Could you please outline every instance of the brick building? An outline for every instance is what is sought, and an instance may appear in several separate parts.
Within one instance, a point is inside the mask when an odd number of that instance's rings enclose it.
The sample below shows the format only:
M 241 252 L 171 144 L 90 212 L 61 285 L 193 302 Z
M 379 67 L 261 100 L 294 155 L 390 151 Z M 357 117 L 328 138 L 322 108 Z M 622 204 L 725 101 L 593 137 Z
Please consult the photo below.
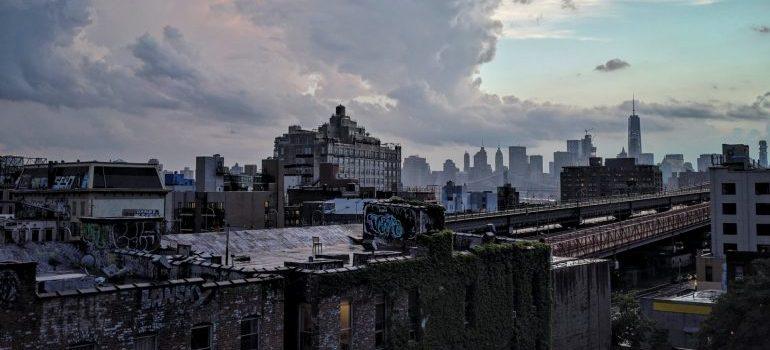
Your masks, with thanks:
M 621 158 L 607 159 L 603 166 L 601 157 L 592 157 L 588 166 L 568 166 L 563 168 L 560 178 L 561 199 L 564 201 L 577 200 L 607 196 L 620 195 L 646 194 L 659 192 L 662 188 L 662 174 L 659 168 L 653 165 L 637 165 L 634 158 Z
M 396 349 L 408 348 L 550 349 L 554 338 L 566 345 L 578 338 L 584 349 L 602 347 L 604 334 L 599 329 L 609 315 L 602 307 L 585 315 L 591 322 L 578 328 L 557 323 L 554 314 L 566 320 L 581 320 L 586 308 L 567 307 L 577 302 L 601 305 L 608 292 L 606 262 L 582 261 L 559 267 L 559 290 L 553 292 L 550 248 L 539 243 L 426 229 L 442 223 L 433 211 L 418 212 L 419 223 L 410 223 L 415 205 L 381 206 L 389 211 L 366 211 L 378 215 L 392 214 L 406 234 L 401 248 L 372 250 L 360 225 L 346 225 L 164 235 L 152 252 L 117 247 L 113 231 L 103 231 L 106 240 L 90 235 L 77 244 L 69 242 L 32 242 L 7 245 L 0 249 L 0 261 L 28 261 L 0 263 L 0 348 L 25 349 L 49 348 L 80 349 Z M 569 277 L 575 267 L 592 271 L 587 276 Z M 570 333 L 556 339 L 551 329 L 571 329 Z M 388 230 L 395 226 L 376 224 L 377 229 Z

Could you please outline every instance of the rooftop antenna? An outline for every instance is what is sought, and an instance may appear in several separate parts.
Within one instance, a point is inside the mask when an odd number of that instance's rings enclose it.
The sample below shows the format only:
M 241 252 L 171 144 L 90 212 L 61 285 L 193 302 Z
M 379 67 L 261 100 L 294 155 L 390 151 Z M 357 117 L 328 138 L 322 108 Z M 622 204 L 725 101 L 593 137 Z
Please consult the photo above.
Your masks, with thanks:
M 635 110 L 635 94 L 632 94 L 632 115 L 636 115 Z

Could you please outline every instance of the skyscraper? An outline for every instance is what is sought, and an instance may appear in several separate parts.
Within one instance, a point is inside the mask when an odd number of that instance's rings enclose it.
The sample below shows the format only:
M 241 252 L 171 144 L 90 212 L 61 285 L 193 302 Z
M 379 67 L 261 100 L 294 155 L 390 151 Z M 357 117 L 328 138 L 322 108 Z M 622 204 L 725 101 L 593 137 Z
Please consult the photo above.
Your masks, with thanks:
M 468 173 L 470 170 L 470 156 L 468 152 L 467 151 L 464 153 L 463 162 L 463 171 L 464 173 Z
M 498 147 L 495 154 L 495 172 L 499 172 L 498 173 L 503 171 L 504 166 L 503 162 L 504 162 L 503 154 L 499 146 Z
M 636 158 L 638 159 L 642 152 L 641 139 L 640 123 L 640 119 L 635 110 L 635 99 L 632 99 L 632 114 L 628 118 L 628 156 L 632 158 Z
M 766 168 L 767 168 L 768 163 L 767 150 L 767 144 L 766 140 L 760 140 L 759 143 L 759 156 L 758 163 L 759 161 L 759 166 Z
M 526 147 L 520 146 L 510 146 L 508 155 L 509 157 L 509 170 L 510 174 L 509 179 L 514 186 L 521 186 L 529 171 L 528 157 L 526 153 Z

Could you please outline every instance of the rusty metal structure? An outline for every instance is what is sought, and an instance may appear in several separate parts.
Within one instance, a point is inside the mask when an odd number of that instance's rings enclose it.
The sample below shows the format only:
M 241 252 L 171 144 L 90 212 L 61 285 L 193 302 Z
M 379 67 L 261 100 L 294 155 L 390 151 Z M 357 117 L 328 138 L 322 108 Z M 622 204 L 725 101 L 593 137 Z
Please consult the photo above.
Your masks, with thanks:
M 610 196 L 578 201 L 564 201 L 555 205 L 540 206 L 531 208 L 527 207 L 495 212 L 452 215 L 446 215 L 446 226 L 454 231 L 463 232 L 472 232 L 485 229 L 490 224 L 495 226 L 497 230 L 505 235 L 512 230 L 549 224 L 560 224 L 564 227 L 577 227 L 583 219 L 607 216 L 612 216 L 622 219 L 630 218 L 636 212 L 653 209 L 662 212 L 679 205 L 691 205 L 709 201 L 709 183 L 698 186 L 650 194 L 626 196 Z
M 683 208 L 631 219 L 611 224 L 599 226 L 544 238 L 543 241 L 551 245 L 553 256 L 576 257 L 605 257 L 646 244 L 710 225 L 710 204 L 706 202 Z

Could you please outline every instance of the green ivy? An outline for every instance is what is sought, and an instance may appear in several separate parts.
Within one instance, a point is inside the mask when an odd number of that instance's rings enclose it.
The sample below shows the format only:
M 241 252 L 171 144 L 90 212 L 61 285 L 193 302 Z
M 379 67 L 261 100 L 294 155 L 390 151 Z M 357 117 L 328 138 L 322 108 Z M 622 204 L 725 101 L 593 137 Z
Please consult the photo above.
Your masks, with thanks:
M 395 349 L 546 349 L 550 348 L 551 327 L 550 312 L 551 299 L 550 252 L 546 245 L 538 243 L 491 243 L 475 247 L 468 252 L 452 252 L 453 233 L 448 230 L 429 235 L 418 236 L 418 244 L 427 249 L 427 255 L 403 261 L 372 264 L 357 270 L 317 275 L 314 282 L 321 298 L 343 293 L 351 287 L 362 286 L 368 287 L 372 293 L 382 293 L 390 297 L 415 289 L 419 290 L 421 315 L 425 326 L 419 342 L 410 342 L 408 324 L 391 324 L 389 331 L 390 348 Z M 474 299 L 471 324 L 465 325 L 465 294 L 468 286 L 472 286 Z

